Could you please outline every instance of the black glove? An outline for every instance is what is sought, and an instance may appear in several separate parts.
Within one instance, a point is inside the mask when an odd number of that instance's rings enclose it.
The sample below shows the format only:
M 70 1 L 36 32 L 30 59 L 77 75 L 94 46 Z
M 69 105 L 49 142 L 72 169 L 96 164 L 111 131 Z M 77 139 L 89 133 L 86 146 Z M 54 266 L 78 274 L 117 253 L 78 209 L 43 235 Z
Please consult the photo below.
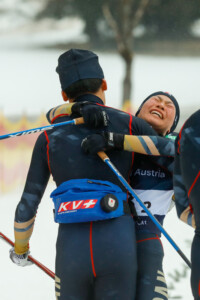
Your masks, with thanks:
M 84 123 L 88 126 L 86 127 L 94 128 L 98 128 L 107 126 L 109 118 L 106 112 L 103 107 L 97 105 L 90 102 L 75 102 L 72 107 L 72 113 L 73 113 L 84 118 Z
M 84 152 L 88 154 L 95 154 L 100 151 L 105 151 L 114 149 L 117 150 L 123 150 L 124 140 L 124 135 L 110 132 L 104 132 L 100 134 L 93 134 L 88 136 L 84 139 L 83 140 L 81 146 Z

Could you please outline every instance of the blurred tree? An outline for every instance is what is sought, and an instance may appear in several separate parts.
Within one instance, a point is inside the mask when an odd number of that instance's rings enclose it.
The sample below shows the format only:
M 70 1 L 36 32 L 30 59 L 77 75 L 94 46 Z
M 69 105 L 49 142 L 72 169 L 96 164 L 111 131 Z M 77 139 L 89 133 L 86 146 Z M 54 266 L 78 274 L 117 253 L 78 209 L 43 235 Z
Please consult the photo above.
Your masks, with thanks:
M 142 20 L 143 26 L 144 24 L 146 28 L 146 32 L 147 36 L 155 37 L 159 39 L 162 38 L 175 38 L 182 39 L 186 38 L 191 37 L 191 26 L 196 19 L 200 18 L 200 0 L 189 0 L 191 1 L 183 0 L 151 0 L 151 5 L 149 5 L 144 16 Z
M 39 17 L 50 16 L 48 17 L 60 18 L 65 15 L 73 14 L 78 14 L 85 22 L 85 32 L 89 35 L 91 47 L 96 46 L 104 47 L 102 46 L 111 39 L 116 41 L 118 51 L 125 63 L 125 75 L 123 83 L 122 105 L 125 101 L 129 101 L 131 97 L 132 82 L 131 73 L 133 58 L 134 35 L 133 31 L 140 21 L 150 0 L 99 0 L 94 2 L 93 0 L 47 0 L 44 10 L 40 13 Z
M 140 22 L 143 15 L 150 1 L 151 0 L 110 0 L 104 2 L 103 7 L 103 11 L 105 18 L 112 29 L 114 33 L 117 45 L 118 52 L 123 59 L 125 63 L 125 74 L 123 82 L 123 86 L 122 105 L 124 106 L 125 103 L 131 99 L 132 81 L 131 71 L 132 67 L 134 53 L 133 49 L 134 43 L 134 36 L 133 31 Z
M 74 13 L 73 6 L 74 0 L 46 0 L 46 2 L 43 7 L 41 11 L 37 14 L 37 18 L 39 19 L 48 17 L 58 19 L 66 17 L 66 16 L 71 14 Z
M 99 25 L 102 20 L 103 20 L 102 7 L 103 1 L 101 0 L 96 1 L 92 0 L 84 0 L 86 1 L 80 0 L 75 0 L 73 4 L 75 11 L 78 15 L 82 17 L 82 18 L 85 22 L 85 31 L 89 36 L 91 41 L 91 45 L 94 45 L 99 46 L 102 39 L 101 32 L 99 29 Z
M 192 35 L 190 29 L 194 21 L 200 17 L 200 0 L 112 0 L 59 0 L 45 0 L 46 4 L 38 17 L 43 17 L 47 16 L 59 19 L 68 15 L 76 15 L 82 18 L 85 22 L 85 31 L 90 38 L 90 48 L 104 49 L 109 46 L 113 46 L 116 42 L 118 51 L 125 63 L 125 75 L 123 83 L 123 93 L 122 97 L 123 103 L 131 98 L 132 83 L 131 72 L 133 63 L 135 38 L 134 34 L 134 30 L 137 26 L 142 24 L 145 29 L 145 34 L 142 39 L 149 37 L 160 40 L 165 38 L 186 38 Z

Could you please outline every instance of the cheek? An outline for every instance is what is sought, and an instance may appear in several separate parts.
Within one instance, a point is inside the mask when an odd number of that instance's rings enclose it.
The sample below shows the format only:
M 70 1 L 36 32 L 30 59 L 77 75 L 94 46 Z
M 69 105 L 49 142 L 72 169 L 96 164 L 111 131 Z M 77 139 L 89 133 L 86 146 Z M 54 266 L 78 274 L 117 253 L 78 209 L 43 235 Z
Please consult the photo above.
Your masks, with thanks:
M 170 123 L 173 124 L 175 117 L 175 112 L 173 111 L 168 111 L 167 118 Z
M 141 110 L 139 115 L 143 118 L 147 116 L 149 114 L 149 110 L 148 105 L 144 105 Z

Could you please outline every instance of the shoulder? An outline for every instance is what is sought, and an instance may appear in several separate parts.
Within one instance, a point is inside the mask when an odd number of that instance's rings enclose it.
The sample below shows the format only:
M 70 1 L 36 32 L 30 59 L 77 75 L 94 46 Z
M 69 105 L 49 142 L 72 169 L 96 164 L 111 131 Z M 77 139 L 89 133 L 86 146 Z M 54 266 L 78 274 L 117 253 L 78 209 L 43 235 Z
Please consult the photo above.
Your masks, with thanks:
M 144 120 L 131 114 L 118 109 L 112 108 L 107 106 L 103 106 L 106 108 L 106 112 L 109 114 L 112 114 L 116 119 L 116 117 L 120 120 L 125 120 L 129 122 L 129 126 L 131 126 L 131 128 L 132 134 L 137 135 L 149 135 L 156 136 L 158 135 L 154 129 L 152 128 L 150 124 L 149 124 Z
M 156 131 L 153 129 L 151 125 L 144 120 L 138 117 L 133 117 L 132 122 L 132 126 L 135 131 L 136 131 L 135 134 L 143 135 L 147 135 L 156 136 L 158 135 Z
M 105 111 L 108 113 L 109 113 L 124 117 L 126 116 L 130 118 L 131 117 L 133 117 L 131 114 L 119 109 L 103 105 L 100 106 L 102 107 L 107 110 Z
M 44 148 L 45 146 L 45 149 L 48 142 L 48 135 L 46 131 L 44 132 L 42 132 L 38 137 L 35 143 L 34 149 L 36 150 L 40 150 Z

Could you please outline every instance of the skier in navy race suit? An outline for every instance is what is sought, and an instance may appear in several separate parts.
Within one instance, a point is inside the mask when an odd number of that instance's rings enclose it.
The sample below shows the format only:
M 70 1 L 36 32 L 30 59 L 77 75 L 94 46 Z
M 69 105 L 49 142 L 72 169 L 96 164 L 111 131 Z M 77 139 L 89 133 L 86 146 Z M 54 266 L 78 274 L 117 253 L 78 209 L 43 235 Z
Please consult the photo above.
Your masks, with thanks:
M 156 135 L 155 131 L 143 120 L 121 111 L 105 106 L 105 91 L 107 87 L 103 72 L 99 64 L 97 55 L 90 51 L 76 49 L 72 49 L 59 56 L 57 71 L 60 78 L 63 99 L 74 103 L 71 115 L 62 114 L 53 119 L 53 123 L 70 120 L 82 115 L 86 124 L 77 126 L 64 126 L 42 133 L 38 138 L 35 145 L 25 187 L 20 201 L 16 208 L 14 228 L 15 232 L 15 245 L 10 253 L 10 257 L 13 262 L 21 266 L 30 264 L 27 258 L 29 251 L 29 242 L 33 229 L 37 210 L 50 176 L 52 176 L 58 188 L 72 180 L 79 186 L 79 180 L 87 180 L 86 185 L 92 184 L 97 180 L 104 187 L 107 181 L 116 186 L 116 190 L 121 189 L 123 199 L 118 199 L 124 208 L 121 216 L 109 219 L 84 222 L 70 223 L 66 220 L 59 224 L 59 228 L 56 246 L 56 274 L 55 281 L 56 299 L 63 300 L 107 300 L 111 299 L 130 300 L 135 299 L 136 285 L 137 263 L 135 225 L 129 208 L 127 193 L 116 177 L 100 159 L 97 155 L 88 156 L 81 149 L 82 140 L 90 134 L 98 132 L 106 128 L 106 130 L 123 134 L 146 135 Z M 133 156 L 132 152 L 111 151 L 110 158 L 128 182 L 130 179 L 130 173 L 132 168 Z M 95 128 L 99 123 L 105 125 L 103 129 Z M 93 200 L 98 198 L 98 190 L 93 195 Z M 71 190 L 64 190 L 67 194 Z M 66 204 L 61 205 L 67 209 Z M 84 102 L 90 103 L 84 106 Z M 80 199 L 74 199 L 74 203 Z

